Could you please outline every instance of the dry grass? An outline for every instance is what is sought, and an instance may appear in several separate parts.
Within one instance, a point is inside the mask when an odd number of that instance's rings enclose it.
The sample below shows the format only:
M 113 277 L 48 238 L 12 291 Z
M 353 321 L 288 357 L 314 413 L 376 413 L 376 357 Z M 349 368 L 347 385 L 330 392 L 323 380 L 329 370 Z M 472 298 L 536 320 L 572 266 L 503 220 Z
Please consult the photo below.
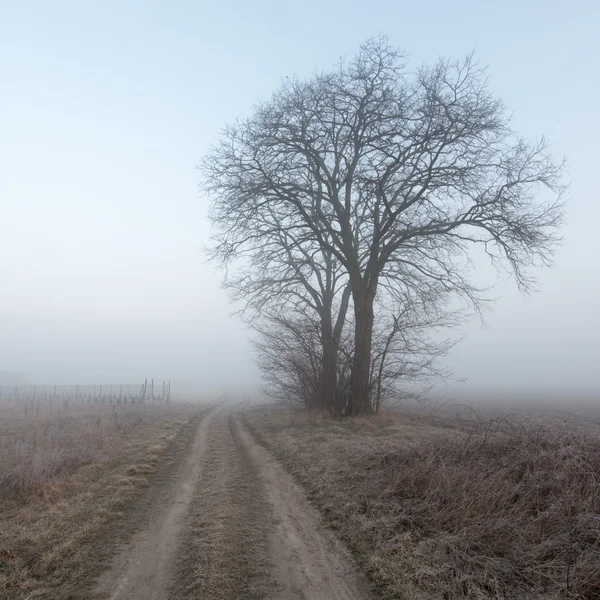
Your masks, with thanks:
M 171 411 L 165 406 L 90 404 L 76 404 L 69 409 L 39 416 L 32 412 L 27 416 L 20 415 L 0 419 L 0 500 L 11 498 L 26 498 L 35 493 L 41 493 L 59 476 L 73 472 L 84 465 L 99 461 L 108 463 L 122 452 L 130 434 L 140 428 L 163 420 Z
M 335 421 L 280 409 L 256 409 L 249 414 L 248 423 L 255 436 L 283 460 L 354 552 L 384 598 L 503 599 L 568 599 L 591 600 L 600 598 L 600 437 L 598 430 L 522 419 L 495 419 L 481 425 L 447 418 L 428 419 L 422 415 L 387 415 L 374 420 Z
M 144 518 L 144 510 L 151 508 L 157 482 L 166 476 L 186 443 L 188 431 L 192 431 L 198 408 L 187 405 L 156 406 L 116 405 L 74 405 L 61 413 L 57 411 L 52 415 L 5 417 L 0 423 L 0 600 L 90 598 L 89 586 L 111 557 L 115 544 L 124 539 Z
M 178 575 L 170 595 L 172 599 L 255 600 L 274 597 L 269 576 L 270 565 L 268 555 L 269 529 L 272 525 L 269 508 L 264 495 L 264 490 L 255 467 L 235 437 L 231 417 L 218 415 L 209 431 L 207 452 L 201 479 L 196 489 L 191 508 L 186 520 L 185 533 L 179 553 Z

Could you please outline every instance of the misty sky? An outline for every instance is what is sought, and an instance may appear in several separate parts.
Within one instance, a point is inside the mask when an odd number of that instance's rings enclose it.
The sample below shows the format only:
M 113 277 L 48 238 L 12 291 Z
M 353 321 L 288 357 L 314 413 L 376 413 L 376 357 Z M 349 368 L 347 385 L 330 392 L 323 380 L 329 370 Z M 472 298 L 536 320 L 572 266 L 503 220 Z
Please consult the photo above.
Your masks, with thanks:
M 286 75 L 308 75 L 335 62 L 342 55 L 352 55 L 366 38 L 383 32 L 418 64 L 445 56 L 460 58 L 474 49 L 479 62 L 489 66 L 492 87 L 514 112 L 515 128 L 527 136 L 548 135 L 555 158 L 567 157 L 570 184 L 568 224 L 555 269 L 539 273 L 542 292 L 524 300 L 513 284 L 499 283 L 494 294 L 501 297 L 487 317 L 487 330 L 475 319 L 460 332 L 466 336 L 447 362 L 476 389 L 485 387 L 555 391 L 599 390 L 600 278 L 598 175 L 599 168 L 600 4 L 594 0 L 509 0 L 501 2 L 431 0 L 425 3 L 397 1 L 194 2 L 22 1 L 0 3 L 0 370 L 24 372 L 32 383 L 136 383 L 146 377 L 171 378 L 174 387 L 194 385 L 206 392 L 233 385 L 253 385 L 257 379 L 246 332 L 229 307 L 220 286 L 221 275 L 205 263 L 200 247 L 208 241 L 207 203 L 198 196 L 199 173 L 196 166 L 225 123 L 248 114 L 256 100 L 267 98 Z

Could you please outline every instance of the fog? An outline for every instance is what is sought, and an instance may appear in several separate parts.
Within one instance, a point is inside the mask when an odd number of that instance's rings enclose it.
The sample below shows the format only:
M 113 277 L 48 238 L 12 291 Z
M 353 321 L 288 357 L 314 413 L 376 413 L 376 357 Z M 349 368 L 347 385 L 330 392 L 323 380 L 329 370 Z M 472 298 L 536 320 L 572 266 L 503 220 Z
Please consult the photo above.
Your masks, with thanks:
M 148 377 L 172 380 L 173 389 L 214 393 L 223 389 L 255 390 L 259 382 L 246 330 L 220 288 L 222 273 L 206 263 L 201 247 L 208 242 L 207 201 L 198 195 L 199 172 L 195 168 L 225 123 L 248 114 L 255 102 L 269 96 L 284 76 L 309 74 L 355 52 L 364 39 L 382 32 L 411 55 L 413 63 L 432 62 L 440 56 L 461 57 L 475 49 L 479 62 L 489 66 L 491 86 L 514 112 L 514 127 L 527 136 L 547 135 L 555 157 L 568 159 L 568 220 L 555 268 L 538 272 L 540 291 L 525 299 L 512 282 L 499 278 L 493 294 L 497 299 L 483 324 L 475 317 L 458 333 L 465 337 L 447 360 L 457 376 L 469 380 L 457 388 L 467 394 L 577 395 L 599 393 L 600 267 L 597 232 L 600 215 L 597 187 L 600 129 L 597 113 L 600 64 L 600 6 L 591 0 L 487 3 L 436 0 L 428 3 L 310 1 L 300 4 L 273 2 L 118 2 L 88 3 L 60 1 L 5 3 L 0 16 L 0 370 L 7 381 L 19 377 L 31 383 L 137 383 Z M 488 265 L 482 264 L 476 278 L 497 281 Z

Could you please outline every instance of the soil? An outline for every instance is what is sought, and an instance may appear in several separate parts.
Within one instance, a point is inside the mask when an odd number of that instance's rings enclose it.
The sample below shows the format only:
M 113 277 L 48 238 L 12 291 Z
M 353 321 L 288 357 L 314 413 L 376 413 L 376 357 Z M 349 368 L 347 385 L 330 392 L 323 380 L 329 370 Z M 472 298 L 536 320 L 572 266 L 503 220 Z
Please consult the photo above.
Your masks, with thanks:
M 229 598 L 290 600 L 295 599 L 351 600 L 372 598 L 371 592 L 349 553 L 332 532 L 325 527 L 319 514 L 282 466 L 261 446 L 256 443 L 240 419 L 241 407 L 221 406 L 207 415 L 199 424 L 194 440 L 166 497 L 147 523 L 115 557 L 112 567 L 101 576 L 97 583 L 96 598 L 110 600 L 167 600 L 197 598 L 208 600 Z

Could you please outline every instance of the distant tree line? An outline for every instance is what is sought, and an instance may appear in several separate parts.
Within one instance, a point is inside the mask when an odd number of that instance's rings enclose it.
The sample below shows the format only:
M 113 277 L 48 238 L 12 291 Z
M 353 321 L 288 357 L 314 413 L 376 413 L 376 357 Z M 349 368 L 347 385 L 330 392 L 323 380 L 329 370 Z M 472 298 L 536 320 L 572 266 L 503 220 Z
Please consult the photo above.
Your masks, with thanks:
M 275 398 L 341 415 L 372 414 L 404 384 L 442 375 L 437 359 L 448 352 L 453 342 L 437 332 L 458 323 L 466 313 L 455 306 L 480 310 L 487 295 L 470 280 L 472 249 L 480 246 L 495 267 L 509 269 L 521 290 L 529 291 L 534 284 L 530 267 L 550 263 L 563 215 L 562 165 L 552 161 L 545 140 L 529 142 L 514 132 L 505 108 L 489 89 L 485 73 L 470 56 L 458 63 L 446 60 L 411 70 L 405 57 L 383 37 L 367 41 L 351 61 L 342 60 L 333 70 L 305 79 L 287 79 L 271 99 L 258 105 L 249 118 L 230 124 L 202 163 L 205 190 L 212 199 L 211 217 L 215 234 L 210 256 L 226 268 L 225 286 L 257 332 L 256 353 L 270 392 Z

